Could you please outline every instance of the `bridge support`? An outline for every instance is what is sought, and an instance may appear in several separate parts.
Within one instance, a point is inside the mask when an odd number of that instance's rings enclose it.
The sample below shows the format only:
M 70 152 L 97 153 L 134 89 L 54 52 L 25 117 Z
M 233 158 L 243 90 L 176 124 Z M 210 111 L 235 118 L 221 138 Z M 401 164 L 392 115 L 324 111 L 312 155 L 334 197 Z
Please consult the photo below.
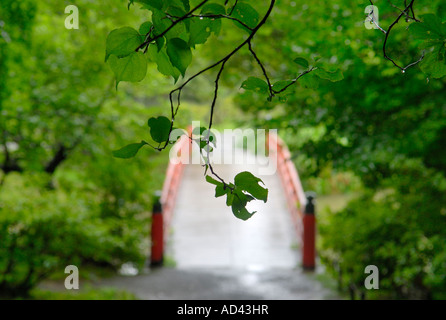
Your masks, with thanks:
M 316 231 L 315 210 L 315 206 L 314 202 L 315 196 L 311 193 L 307 195 L 307 202 L 303 214 L 303 244 L 302 255 L 303 269 L 313 271 L 316 265 L 316 252 L 315 243 Z
M 151 234 L 151 247 L 150 266 L 152 267 L 163 266 L 164 244 L 164 221 L 163 217 L 162 208 L 159 195 L 156 195 L 154 201 L 152 213 Z

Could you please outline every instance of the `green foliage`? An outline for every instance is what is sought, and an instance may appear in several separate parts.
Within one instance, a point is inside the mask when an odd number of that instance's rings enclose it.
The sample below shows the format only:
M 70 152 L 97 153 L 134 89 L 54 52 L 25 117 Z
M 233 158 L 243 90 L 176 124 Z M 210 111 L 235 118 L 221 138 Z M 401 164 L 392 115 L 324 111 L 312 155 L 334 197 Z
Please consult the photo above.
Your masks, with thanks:
M 226 201 L 226 206 L 231 206 L 233 214 L 238 218 L 242 220 L 247 220 L 253 216 L 255 212 L 250 212 L 246 209 L 247 203 L 255 199 L 267 202 L 268 190 L 260 185 L 259 182 L 263 184 L 262 180 L 256 177 L 249 172 L 241 172 L 235 176 L 234 183 L 227 184 L 221 181 L 218 181 L 209 176 L 206 176 L 206 181 L 211 184 L 215 185 L 215 197 L 227 196 Z
M 55 270 L 62 269 L 71 264 L 81 266 L 85 263 L 108 264 L 117 267 L 122 263 L 128 261 L 138 261 L 141 257 L 136 241 L 137 233 L 114 233 L 115 225 L 107 224 L 99 219 L 99 212 L 89 205 L 87 199 L 77 198 L 59 191 L 46 191 L 42 188 L 47 180 L 45 175 L 29 176 L 11 174 L 7 178 L 3 187 L 0 191 L 0 240 L 2 244 L 0 248 L 0 292 L 4 295 L 10 296 L 25 295 L 41 280 Z
M 146 70 L 142 57 L 135 55 L 135 51 L 143 45 L 149 53 L 150 58 L 156 63 L 160 72 L 165 75 L 170 76 L 177 82 L 180 74 L 184 77 L 192 59 L 192 53 L 191 49 L 206 42 L 212 33 L 218 36 L 221 26 L 220 16 L 226 14 L 225 7 L 217 3 L 206 3 L 199 8 L 201 16 L 194 16 L 174 24 L 173 20 L 186 15 L 192 9 L 188 1 L 136 1 L 130 0 L 129 7 L 136 3 L 142 4 L 141 9 L 151 11 L 151 21 L 147 21 L 141 25 L 138 32 L 130 26 L 111 31 L 107 38 L 106 59 L 111 55 L 117 56 L 110 65 L 116 76 L 116 81 L 131 81 L 138 82 L 143 80 L 146 74 L 141 70 Z M 203 16 L 216 16 L 211 18 L 203 18 Z M 254 14 L 252 7 L 249 17 Z M 144 39 L 154 39 L 148 42 Z M 133 58 L 128 58 L 129 53 Z
M 139 143 L 130 144 L 118 150 L 114 151 L 113 152 L 114 157 L 126 159 L 130 158 L 135 157 L 138 152 L 143 146 L 148 144 L 147 143 L 143 141 Z
M 421 23 L 414 23 L 410 25 L 409 29 L 413 37 L 423 41 L 423 48 L 428 51 L 420 65 L 421 70 L 429 77 L 436 78 L 443 78 L 446 74 L 446 61 L 445 57 L 446 49 L 446 23 L 442 22 L 439 17 L 433 14 L 427 14 L 422 16 L 423 22 Z
M 168 40 L 166 52 L 169 57 L 170 61 L 174 67 L 178 69 L 184 77 L 187 69 L 192 60 L 192 54 L 188 44 L 183 40 L 179 38 L 175 38 Z
M 243 82 L 241 88 L 245 89 L 246 90 L 252 90 L 259 93 L 264 93 L 264 94 L 268 93 L 269 89 L 268 88 L 268 84 L 263 80 L 259 78 L 255 77 L 249 77 L 248 79 Z
M 84 32 L 74 32 L 63 28 L 65 16 L 60 14 L 60 2 L 53 0 L 44 2 L 7 0 L 0 2 L 1 20 L 5 22 L 4 29 L 11 41 L 0 38 L 0 164 L 0 295 L 26 295 L 31 288 L 54 271 L 61 272 L 66 265 L 75 264 L 82 268 L 87 265 L 107 266 L 117 270 L 123 262 L 133 262 L 140 268 L 148 254 L 148 234 L 153 193 L 162 185 L 165 160 L 163 156 L 141 149 L 150 157 L 137 159 L 123 166 L 122 160 L 111 157 L 113 149 L 129 140 L 137 141 L 144 130 L 129 130 L 129 126 L 144 125 L 140 118 L 160 113 L 163 105 L 153 105 L 149 111 L 140 102 L 140 98 L 148 99 L 159 94 L 159 90 L 124 89 L 117 93 L 113 91 L 112 74 L 104 61 L 106 46 L 106 34 L 117 24 L 124 25 L 142 19 L 136 15 L 130 15 L 125 7 L 110 5 L 110 1 L 100 0 L 93 3 L 81 0 L 75 5 L 88 7 L 90 13 L 82 17 Z M 108 61 L 126 54 L 126 45 L 112 47 Z M 148 81 L 163 82 L 163 78 L 154 73 Z
M 168 118 L 160 116 L 161 117 L 155 118 L 153 117 L 148 120 L 148 125 L 150 128 L 150 133 L 152 138 L 155 142 L 162 143 L 168 141 L 170 132 L 171 122 Z
M 121 291 L 114 288 L 97 288 L 89 287 L 85 290 L 75 290 L 63 292 L 56 292 L 38 289 L 34 289 L 30 294 L 30 298 L 34 300 L 100 300 L 138 300 L 133 294 L 126 291 Z
M 124 81 L 138 82 L 143 80 L 145 78 L 147 71 L 147 61 L 143 54 L 139 52 L 133 52 L 133 53 L 123 58 L 119 58 L 113 54 L 109 59 L 110 66 L 116 77 L 116 87 L 118 86 L 119 82 Z
M 388 40 L 388 51 L 402 66 L 414 60 L 425 50 L 425 58 L 418 64 L 403 73 L 382 56 L 383 34 L 380 30 L 368 30 L 358 26 L 359 17 L 363 17 L 368 0 L 361 4 L 340 0 L 310 5 L 304 1 L 283 1 L 273 18 L 257 40 L 269 44 L 256 50 L 268 63 L 272 79 L 293 79 L 302 70 L 309 70 L 318 63 L 322 67 L 302 76 L 286 93 L 285 99 L 265 100 L 265 94 L 248 89 L 233 99 L 255 127 L 277 128 L 288 144 L 306 190 L 314 188 L 323 193 L 334 192 L 361 193 L 363 184 L 370 191 L 364 198 L 352 203 L 342 213 L 333 213 L 328 221 L 318 220 L 323 226 L 320 239 L 324 254 L 324 263 L 338 276 L 336 263 L 341 264 L 344 290 L 351 284 L 359 291 L 363 286 L 365 265 L 372 264 L 382 267 L 381 279 L 390 278 L 383 284 L 382 297 L 429 297 L 440 298 L 446 287 L 444 281 L 444 250 L 437 246 L 444 238 L 444 232 L 435 226 L 443 225 L 445 200 L 438 186 L 446 174 L 445 129 L 446 111 L 444 101 L 445 84 L 444 73 L 444 21 L 446 6 L 439 0 L 414 6 L 416 16 L 421 22 L 399 20 Z M 381 27 L 389 26 L 398 14 L 396 9 L 384 1 L 379 3 Z M 241 84 L 258 66 L 240 64 L 239 75 L 228 81 L 228 86 Z M 289 85 L 290 81 L 273 81 L 275 91 Z M 373 200 L 375 195 L 381 195 L 386 190 L 392 190 L 393 195 L 377 201 Z M 339 82 L 324 81 L 340 79 L 340 70 L 345 78 Z M 415 168 L 409 169 L 408 163 L 416 163 Z M 407 222 L 412 218 L 417 219 L 417 223 Z
M 321 245 L 321 256 L 331 271 L 339 281 L 342 288 L 349 288 L 357 293 L 363 291 L 364 269 L 368 265 L 377 265 L 380 272 L 380 289 L 377 297 L 400 298 L 444 298 L 446 263 L 439 261 L 444 255 L 444 248 L 440 244 L 446 241 L 443 231 L 446 225 L 444 202 L 441 198 L 446 190 L 446 179 L 432 170 L 428 170 L 417 161 L 398 161 L 398 171 L 404 175 L 396 175 L 384 183 L 388 188 L 373 192 L 368 192 L 362 197 L 352 202 L 345 210 L 338 213 L 333 213 L 321 224 L 320 229 L 323 241 Z
M 309 67 L 309 62 L 305 59 L 301 57 L 299 57 L 295 59 L 292 61 L 299 65 L 305 69 L 308 69 Z
M 252 28 L 256 27 L 259 22 L 260 17 L 258 12 L 249 4 L 245 2 L 240 2 L 242 3 L 238 3 L 234 10 L 233 15 L 236 18 L 241 21 L 250 28 Z M 239 23 L 238 22 L 234 22 L 237 26 L 249 32 L 249 29 L 248 29 Z
M 107 61 L 111 53 L 119 58 L 122 58 L 127 56 L 134 52 L 137 47 L 143 42 L 142 36 L 134 29 L 130 27 L 124 27 L 119 29 L 113 30 L 108 36 L 106 42 L 106 56 L 105 60 Z M 147 32 L 146 33 L 150 31 L 150 26 L 143 24 L 140 29 L 140 31 Z

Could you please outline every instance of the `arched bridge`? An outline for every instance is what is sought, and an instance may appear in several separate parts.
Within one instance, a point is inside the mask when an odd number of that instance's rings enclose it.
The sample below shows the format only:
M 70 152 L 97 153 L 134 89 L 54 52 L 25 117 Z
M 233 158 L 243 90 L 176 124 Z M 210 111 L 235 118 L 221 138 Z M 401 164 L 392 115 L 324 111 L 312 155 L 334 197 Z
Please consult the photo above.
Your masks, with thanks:
M 253 203 L 252 210 L 258 212 L 247 222 L 237 220 L 226 205 L 224 199 L 215 199 L 212 185 L 207 184 L 203 176 L 203 167 L 199 165 L 186 165 L 184 160 L 190 163 L 192 144 L 190 138 L 184 137 L 174 146 L 173 155 L 183 154 L 183 162 L 176 161 L 169 164 L 160 202 L 155 213 L 152 244 L 152 265 L 162 264 L 163 253 L 167 239 L 171 240 L 173 248 L 173 255 L 179 266 L 240 266 L 251 265 L 274 266 L 294 266 L 301 264 L 304 269 L 311 270 L 315 269 L 315 221 L 313 197 L 305 195 L 298 173 L 290 157 L 290 152 L 282 140 L 274 132 L 267 135 L 266 143 L 269 156 L 261 155 L 254 155 L 246 150 L 235 148 L 233 135 L 224 136 L 221 154 L 231 153 L 230 164 L 214 165 L 216 171 L 228 181 L 232 181 L 236 174 L 243 171 L 250 171 L 261 179 L 269 189 L 268 203 Z M 256 163 L 268 164 L 269 170 L 261 170 L 262 166 Z M 292 247 L 299 247 L 300 255 Z M 173 233 L 169 235 L 172 227 Z
M 243 154 L 244 161 L 235 161 L 231 164 L 213 164 L 214 170 L 226 181 L 232 181 L 237 173 L 248 170 L 261 179 L 269 190 L 267 203 L 256 201 L 249 202 L 248 210 L 257 212 L 247 221 L 238 220 L 232 213 L 231 208 L 226 206 L 224 197 L 214 198 L 215 187 L 205 181 L 204 168 L 199 164 L 185 164 L 172 160 L 168 167 L 160 202 L 153 208 L 151 242 L 151 266 L 149 273 L 130 278 L 113 280 L 107 283 L 134 292 L 140 299 L 223 299 L 227 300 L 282 299 L 324 299 L 337 298 L 336 294 L 326 288 L 316 279 L 315 226 L 314 206 L 305 193 L 286 146 L 277 135 L 271 133 L 267 136 L 268 157 L 259 156 L 235 147 L 233 139 L 227 139 L 225 134 L 219 146 L 225 154 Z M 184 135 L 173 147 L 172 154 L 183 155 L 190 159 L 191 151 L 191 140 Z M 276 170 L 262 170 L 262 164 L 272 164 Z

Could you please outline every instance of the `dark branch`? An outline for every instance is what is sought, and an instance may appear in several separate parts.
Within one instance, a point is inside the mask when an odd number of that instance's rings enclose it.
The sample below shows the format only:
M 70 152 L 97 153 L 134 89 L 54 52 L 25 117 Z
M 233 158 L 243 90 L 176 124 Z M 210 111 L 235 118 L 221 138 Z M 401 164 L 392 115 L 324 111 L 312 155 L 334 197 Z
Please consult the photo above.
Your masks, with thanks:
M 248 45 L 251 53 L 261 68 L 264 76 L 267 82 L 268 86 L 269 93 L 269 97 L 272 98 L 274 95 L 274 91 L 273 91 L 271 82 L 269 77 L 264 66 L 256 54 L 252 47 L 251 42 L 249 42 Z
M 395 62 L 395 60 L 390 57 L 387 52 L 387 43 L 391 32 L 395 25 L 399 23 L 400 19 L 404 16 L 406 17 L 406 21 L 410 19 L 414 20 L 416 22 L 420 22 L 415 16 L 413 7 L 415 0 L 411 0 L 409 4 L 405 0 L 405 8 L 402 10 L 396 7 L 392 3 L 391 5 L 396 8 L 400 11 L 400 13 L 387 30 L 382 29 L 375 20 L 373 14 L 373 10 L 369 15 L 373 23 L 384 33 L 385 33 L 385 37 L 383 45 L 383 52 L 384 58 L 392 62 L 393 65 L 401 70 L 402 73 L 405 73 L 407 69 L 416 65 L 421 62 L 424 58 L 424 52 L 418 60 L 409 64 L 404 67 Z M 374 6 L 373 0 L 369 0 L 370 4 Z M 413 16 L 408 16 L 410 12 Z
M 53 174 L 59 165 L 66 159 L 68 155 L 68 151 L 66 147 L 64 145 L 60 144 L 56 152 L 53 157 L 46 166 L 45 168 L 45 172 L 51 174 Z

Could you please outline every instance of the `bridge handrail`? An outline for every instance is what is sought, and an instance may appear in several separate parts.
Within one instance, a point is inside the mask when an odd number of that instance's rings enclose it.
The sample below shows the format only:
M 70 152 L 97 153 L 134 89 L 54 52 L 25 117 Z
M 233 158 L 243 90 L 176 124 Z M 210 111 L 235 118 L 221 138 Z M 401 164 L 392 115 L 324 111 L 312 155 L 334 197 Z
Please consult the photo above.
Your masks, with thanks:
M 269 141 L 268 145 L 270 154 L 272 152 L 276 154 L 277 168 L 279 175 L 286 193 L 286 199 L 291 210 L 296 216 L 301 218 L 304 209 L 307 203 L 307 199 L 302 186 L 299 175 L 291 159 L 291 154 L 287 146 L 277 134 L 269 132 L 268 137 Z
M 276 159 L 278 173 L 284 189 L 286 199 L 298 237 L 302 250 L 302 262 L 305 269 L 315 269 L 315 227 L 314 204 L 309 202 L 305 193 L 297 170 L 291 158 L 291 154 L 285 142 L 274 132 L 268 132 L 268 148 L 271 158 Z M 275 157 L 271 156 L 275 153 Z
M 180 185 L 183 172 L 185 164 L 181 161 L 175 162 L 169 161 L 168 167 L 166 171 L 166 177 L 164 182 L 161 196 L 160 201 L 162 208 L 164 219 L 164 230 L 167 231 L 169 227 L 172 220 L 173 214 L 176 198 Z M 173 146 L 171 152 L 180 155 L 184 152 L 189 153 L 190 143 L 189 137 L 183 135 Z

